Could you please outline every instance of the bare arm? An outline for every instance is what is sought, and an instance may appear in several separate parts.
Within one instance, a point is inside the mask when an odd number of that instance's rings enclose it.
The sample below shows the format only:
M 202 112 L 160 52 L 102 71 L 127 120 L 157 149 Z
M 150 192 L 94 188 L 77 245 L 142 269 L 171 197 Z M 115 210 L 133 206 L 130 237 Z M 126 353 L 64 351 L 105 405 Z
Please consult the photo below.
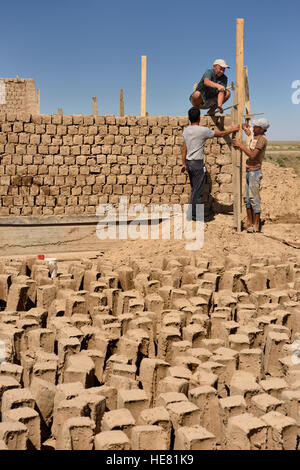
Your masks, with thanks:
M 233 143 L 234 147 L 239 148 L 251 159 L 255 159 L 261 150 L 260 149 L 256 148 L 253 150 L 251 150 L 245 146 L 245 145 L 240 142 L 235 140 Z
M 238 132 L 240 128 L 238 125 L 232 125 L 228 130 L 220 131 L 215 131 L 214 133 L 214 137 L 223 137 L 231 134 L 235 132 Z
M 209 78 L 205 78 L 204 81 L 204 85 L 209 87 L 218 89 L 219 90 L 225 90 L 225 87 L 208 79 Z

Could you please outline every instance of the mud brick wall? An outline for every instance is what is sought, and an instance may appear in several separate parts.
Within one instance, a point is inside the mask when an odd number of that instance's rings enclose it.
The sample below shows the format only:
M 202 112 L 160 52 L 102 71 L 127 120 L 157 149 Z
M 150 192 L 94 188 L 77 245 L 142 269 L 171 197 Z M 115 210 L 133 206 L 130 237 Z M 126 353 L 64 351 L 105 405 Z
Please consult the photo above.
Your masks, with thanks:
M 28 112 L 33 114 L 38 113 L 38 106 L 34 79 L 5 78 L 0 78 L 0 113 L 13 112 Z
M 95 215 L 97 206 L 102 203 L 111 203 L 117 205 L 119 196 L 127 196 L 130 203 L 156 204 L 163 203 L 188 203 L 190 191 L 188 176 L 181 173 L 181 155 L 182 131 L 188 124 L 187 117 L 86 116 L 80 115 L 76 116 L 46 115 L 23 113 L 5 113 L 0 116 L 0 216 Z M 231 149 L 225 138 L 216 138 L 206 141 L 205 150 L 208 175 L 205 194 L 203 200 L 206 212 L 232 210 L 232 166 Z M 229 117 L 210 118 L 205 116 L 201 118 L 201 125 L 222 129 L 230 124 Z

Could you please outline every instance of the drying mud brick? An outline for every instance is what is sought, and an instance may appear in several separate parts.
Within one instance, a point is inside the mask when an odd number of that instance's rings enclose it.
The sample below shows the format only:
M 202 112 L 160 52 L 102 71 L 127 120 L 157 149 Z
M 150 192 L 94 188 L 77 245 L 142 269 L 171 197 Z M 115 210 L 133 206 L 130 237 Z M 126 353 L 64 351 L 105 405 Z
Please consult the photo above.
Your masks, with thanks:
M 94 450 L 105 450 L 109 451 L 126 450 L 131 450 L 130 441 L 126 434 L 122 431 L 114 430 L 116 431 L 104 431 L 96 435 L 94 441 Z
M 298 361 L 299 321 L 299 282 L 300 257 L 266 256 L 236 257 L 234 253 L 218 264 L 202 255 L 165 254 L 155 265 L 144 256 L 127 257 L 125 251 L 122 260 L 112 255 L 58 262 L 57 277 L 51 278 L 52 267 L 46 262 L 32 257 L 0 263 L 0 447 L 5 449 L 78 450 L 168 450 L 261 449 L 291 450 L 299 448 L 300 404 L 300 367 Z M 115 183 L 127 186 L 128 168 L 123 167 L 120 175 L 126 183 Z M 81 166 L 89 166 L 84 155 Z
M 268 427 L 266 423 L 260 419 L 255 417 L 247 413 L 246 413 L 229 418 L 226 433 L 227 450 L 235 449 L 240 450 L 267 450 L 267 443 Z
M 185 450 L 189 451 L 204 450 L 216 450 L 216 443 L 215 436 L 211 433 L 207 431 L 204 427 L 199 425 L 192 427 L 179 427 L 175 434 L 175 439 L 174 450 Z
M 167 433 L 160 426 L 152 425 L 141 425 L 139 426 L 134 426 L 132 429 L 132 435 L 131 442 L 132 450 L 167 450 L 169 441 Z
M 6 445 L 8 450 L 26 450 L 27 448 L 28 431 L 26 426 L 20 422 L 9 421 L 5 421 L 7 422 L 0 423 L 0 440 L 3 440 L 4 444 Z

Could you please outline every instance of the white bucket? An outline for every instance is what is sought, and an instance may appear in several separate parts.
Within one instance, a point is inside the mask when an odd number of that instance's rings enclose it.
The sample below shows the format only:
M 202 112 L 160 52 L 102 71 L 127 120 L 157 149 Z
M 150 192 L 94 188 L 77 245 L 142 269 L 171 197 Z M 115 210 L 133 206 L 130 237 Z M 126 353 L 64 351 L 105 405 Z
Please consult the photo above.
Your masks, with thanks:
M 50 264 L 54 266 L 54 268 L 51 275 L 51 278 L 55 278 L 57 275 L 57 260 L 54 258 L 46 258 L 45 261 L 46 261 Z

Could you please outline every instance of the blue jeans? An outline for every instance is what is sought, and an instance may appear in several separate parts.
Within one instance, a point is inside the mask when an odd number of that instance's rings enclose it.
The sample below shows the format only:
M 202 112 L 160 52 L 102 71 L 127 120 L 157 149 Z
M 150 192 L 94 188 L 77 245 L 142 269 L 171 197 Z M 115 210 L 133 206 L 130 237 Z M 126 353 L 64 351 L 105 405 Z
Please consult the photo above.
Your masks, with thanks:
M 189 203 L 189 209 L 187 215 L 188 220 L 198 220 L 200 215 L 200 208 L 197 212 L 197 206 L 201 204 L 201 200 L 203 195 L 206 181 L 206 171 L 205 166 L 203 160 L 186 160 L 186 168 L 189 176 L 191 188 L 191 193 Z
M 246 175 L 245 194 L 244 199 L 247 209 L 252 209 L 253 213 L 256 214 L 261 212 L 260 197 L 260 185 L 262 177 L 262 173 L 261 169 L 253 171 L 246 171 Z

